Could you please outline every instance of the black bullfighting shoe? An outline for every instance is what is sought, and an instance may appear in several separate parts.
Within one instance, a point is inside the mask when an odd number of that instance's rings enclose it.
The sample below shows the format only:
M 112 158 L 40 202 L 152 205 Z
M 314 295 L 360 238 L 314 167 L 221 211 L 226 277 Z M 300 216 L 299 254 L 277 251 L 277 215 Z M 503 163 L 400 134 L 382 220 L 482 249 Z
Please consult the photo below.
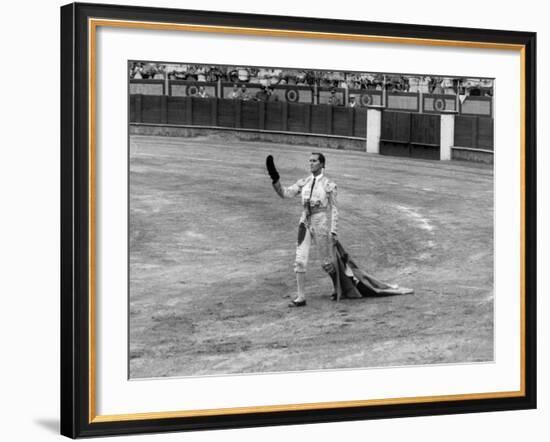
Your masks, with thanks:
M 299 300 L 297 299 L 292 301 L 287 305 L 290 307 L 302 307 L 306 306 L 306 300 Z

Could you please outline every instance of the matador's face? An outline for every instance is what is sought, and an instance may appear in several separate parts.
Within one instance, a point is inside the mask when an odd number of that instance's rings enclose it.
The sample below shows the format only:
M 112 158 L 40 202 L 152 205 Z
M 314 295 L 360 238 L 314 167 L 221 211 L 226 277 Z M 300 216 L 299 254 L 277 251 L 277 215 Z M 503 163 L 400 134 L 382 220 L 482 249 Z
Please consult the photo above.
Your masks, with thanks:
M 322 164 L 319 159 L 318 155 L 314 154 L 312 154 L 309 159 L 310 171 L 314 174 L 316 174 L 321 171 L 322 167 Z

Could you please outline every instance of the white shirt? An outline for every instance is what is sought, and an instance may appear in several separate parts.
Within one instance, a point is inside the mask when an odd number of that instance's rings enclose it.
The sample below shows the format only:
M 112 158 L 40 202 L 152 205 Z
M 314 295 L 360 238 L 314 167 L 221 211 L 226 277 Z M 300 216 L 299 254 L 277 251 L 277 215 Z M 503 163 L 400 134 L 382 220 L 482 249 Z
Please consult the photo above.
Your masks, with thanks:
M 305 178 L 299 180 L 291 186 L 286 188 L 282 186 L 275 186 L 275 189 L 282 198 L 289 198 L 294 197 L 300 194 L 304 210 L 299 222 L 306 222 L 309 215 L 305 208 L 308 201 L 311 208 L 316 209 L 327 209 L 322 213 L 326 213 L 330 212 L 331 218 L 331 223 L 330 232 L 336 234 L 337 232 L 338 212 L 336 203 L 337 187 L 335 183 L 331 181 L 322 173 L 314 177 L 313 174 Z M 315 177 L 315 184 L 312 192 L 312 185 Z

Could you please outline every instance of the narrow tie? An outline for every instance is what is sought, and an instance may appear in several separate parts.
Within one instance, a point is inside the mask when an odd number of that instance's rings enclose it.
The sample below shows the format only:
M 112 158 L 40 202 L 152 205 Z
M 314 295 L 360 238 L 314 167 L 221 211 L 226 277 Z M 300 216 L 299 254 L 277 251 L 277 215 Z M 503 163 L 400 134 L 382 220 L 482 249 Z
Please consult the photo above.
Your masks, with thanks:
M 309 198 L 310 201 L 311 199 L 312 193 L 315 185 L 316 179 L 315 175 L 311 186 Z
M 307 208 L 307 214 L 308 218 L 310 217 L 312 213 L 311 208 L 311 198 L 315 184 L 316 179 L 315 175 L 311 186 L 310 193 L 309 197 L 307 201 L 307 205 L 306 210 Z

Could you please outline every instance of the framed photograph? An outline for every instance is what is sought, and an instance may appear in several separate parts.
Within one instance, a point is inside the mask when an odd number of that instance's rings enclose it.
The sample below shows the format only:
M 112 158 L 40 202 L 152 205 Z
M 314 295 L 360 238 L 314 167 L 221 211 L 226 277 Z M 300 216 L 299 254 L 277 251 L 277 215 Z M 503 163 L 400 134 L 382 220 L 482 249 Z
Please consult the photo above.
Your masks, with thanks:
M 294 424 L 536 408 L 536 34 L 523 32 L 72 3 L 61 9 L 61 434 L 72 438 L 111 435 Z

